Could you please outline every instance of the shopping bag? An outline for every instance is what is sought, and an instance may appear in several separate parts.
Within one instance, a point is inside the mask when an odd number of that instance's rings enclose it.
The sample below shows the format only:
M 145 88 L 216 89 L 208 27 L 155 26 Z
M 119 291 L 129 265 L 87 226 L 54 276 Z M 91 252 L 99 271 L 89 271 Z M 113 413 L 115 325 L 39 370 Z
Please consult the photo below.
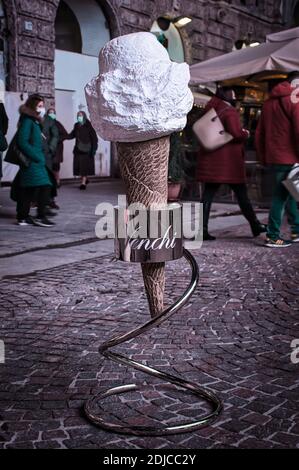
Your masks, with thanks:
M 233 140 L 233 136 L 226 131 L 219 116 L 214 108 L 212 108 L 201 117 L 193 126 L 193 130 L 199 141 L 202 146 L 208 151 L 213 151 L 218 149 L 222 147 L 226 144 Z
M 295 200 L 299 202 L 299 164 L 295 164 L 289 174 L 286 180 L 283 181 L 284 186 L 285 186 L 291 195 Z

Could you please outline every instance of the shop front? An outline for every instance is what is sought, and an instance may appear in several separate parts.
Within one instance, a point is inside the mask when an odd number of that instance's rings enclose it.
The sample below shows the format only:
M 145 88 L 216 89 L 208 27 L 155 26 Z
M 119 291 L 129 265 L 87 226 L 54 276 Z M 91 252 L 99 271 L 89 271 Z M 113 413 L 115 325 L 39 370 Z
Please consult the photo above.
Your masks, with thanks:
M 268 96 L 269 84 L 278 79 L 285 79 L 289 73 L 299 69 L 299 58 L 298 54 L 299 42 L 299 27 L 293 29 L 274 34 L 267 37 L 267 42 L 255 47 L 251 47 L 223 55 L 195 65 L 190 67 L 192 84 L 195 89 L 207 89 L 212 85 L 232 86 L 236 92 L 239 111 L 243 127 L 250 131 L 250 137 L 247 142 L 245 149 L 246 168 L 250 197 L 261 206 L 268 205 L 271 198 L 272 186 L 272 179 L 268 172 L 257 159 L 255 148 L 255 133 L 261 113 L 263 104 Z M 231 192 L 227 190 L 221 194 L 221 199 L 234 200 Z

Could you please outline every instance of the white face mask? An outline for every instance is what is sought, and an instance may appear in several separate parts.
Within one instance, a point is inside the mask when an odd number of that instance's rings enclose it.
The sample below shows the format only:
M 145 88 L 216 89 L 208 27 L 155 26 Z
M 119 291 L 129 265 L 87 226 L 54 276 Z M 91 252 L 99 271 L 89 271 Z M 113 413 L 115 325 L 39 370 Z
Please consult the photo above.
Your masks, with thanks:
M 37 107 L 36 111 L 38 112 L 36 113 L 40 113 L 39 114 L 42 119 L 45 115 L 46 113 L 46 108 L 44 107 Z

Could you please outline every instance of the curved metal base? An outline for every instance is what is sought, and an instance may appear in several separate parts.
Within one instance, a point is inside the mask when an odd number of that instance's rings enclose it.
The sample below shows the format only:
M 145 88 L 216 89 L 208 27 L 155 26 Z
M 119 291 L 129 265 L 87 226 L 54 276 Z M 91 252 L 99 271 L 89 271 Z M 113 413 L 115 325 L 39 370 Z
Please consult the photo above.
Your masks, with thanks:
M 107 422 L 93 411 L 95 404 L 111 395 L 116 395 L 138 390 L 138 386 L 134 384 L 125 385 L 113 388 L 101 393 L 87 401 L 84 408 L 87 418 L 94 424 L 104 429 L 118 433 L 148 436 L 156 436 L 190 432 L 211 424 L 218 416 L 222 409 L 222 404 L 219 398 L 208 390 L 198 387 L 198 385 L 175 376 L 163 372 L 135 361 L 120 354 L 109 351 L 109 349 L 138 336 L 146 332 L 159 325 L 164 321 L 169 318 L 186 304 L 193 293 L 198 283 L 199 275 L 197 263 L 191 253 L 184 249 L 184 256 L 191 266 L 192 272 L 191 280 L 186 290 L 183 294 L 173 305 L 166 309 L 158 316 L 152 319 L 145 324 L 127 333 L 117 336 L 106 342 L 99 348 L 99 352 L 104 356 L 118 363 L 130 366 L 154 377 L 162 379 L 194 395 L 199 398 L 208 402 L 212 409 L 210 413 L 190 423 L 189 422 L 171 426 L 165 426 L 157 428 L 146 426 L 131 426 Z

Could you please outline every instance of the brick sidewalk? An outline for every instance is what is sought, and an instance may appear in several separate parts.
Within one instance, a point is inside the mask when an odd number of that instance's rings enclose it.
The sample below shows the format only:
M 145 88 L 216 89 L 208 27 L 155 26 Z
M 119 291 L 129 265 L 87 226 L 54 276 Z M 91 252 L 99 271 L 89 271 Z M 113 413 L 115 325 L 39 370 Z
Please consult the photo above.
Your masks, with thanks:
M 118 349 L 138 360 L 146 360 L 149 364 L 204 385 L 219 395 L 224 403 L 224 410 L 220 418 L 211 426 L 194 433 L 167 437 L 150 438 L 130 437 L 105 432 L 89 424 L 82 413 L 82 403 L 103 388 L 147 379 L 146 375 L 102 359 L 97 350 L 99 344 L 116 333 L 124 332 L 146 321 L 148 317 L 139 266 L 111 262 L 109 257 L 89 260 L 2 281 L 0 285 L 2 318 L 0 336 L 6 344 L 6 364 L 0 364 L 0 448 L 153 448 L 299 448 L 299 366 L 290 362 L 291 341 L 299 336 L 298 305 L 298 245 L 285 250 L 268 250 L 244 236 L 249 229 L 245 225 L 214 244 L 205 244 L 202 250 L 195 253 L 200 269 L 200 284 L 189 305 L 157 329 Z M 148 378 L 143 397 L 137 392 L 103 402 L 102 414 L 130 423 L 157 423 L 157 419 L 172 423 L 198 417 L 202 410 L 191 396 L 175 393 L 168 384 L 161 387 L 156 379 Z M 168 265 L 167 300 L 179 296 L 189 281 L 189 268 L 181 260 Z

